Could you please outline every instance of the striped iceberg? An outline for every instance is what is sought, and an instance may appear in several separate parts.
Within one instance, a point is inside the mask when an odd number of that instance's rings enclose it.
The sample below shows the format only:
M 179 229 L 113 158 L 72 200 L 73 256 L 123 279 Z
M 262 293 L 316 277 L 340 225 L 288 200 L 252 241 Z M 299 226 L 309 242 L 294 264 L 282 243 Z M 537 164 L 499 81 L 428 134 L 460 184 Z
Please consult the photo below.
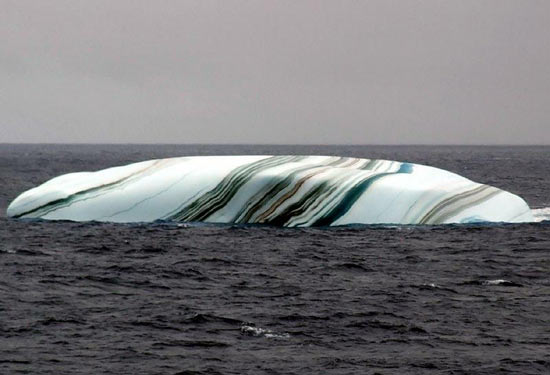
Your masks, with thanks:
M 128 222 L 150 222 L 158 220 L 185 222 L 231 223 L 260 223 L 281 226 L 327 226 L 353 224 L 431 224 L 489 222 L 525 222 L 534 220 L 531 211 L 523 199 L 513 194 L 488 185 L 478 184 L 456 174 L 429 166 L 391 161 L 329 156 L 201 156 L 152 160 L 91 172 L 71 173 L 54 178 L 18 196 L 7 209 L 8 216 L 15 218 L 37 218 L 51 220 Z

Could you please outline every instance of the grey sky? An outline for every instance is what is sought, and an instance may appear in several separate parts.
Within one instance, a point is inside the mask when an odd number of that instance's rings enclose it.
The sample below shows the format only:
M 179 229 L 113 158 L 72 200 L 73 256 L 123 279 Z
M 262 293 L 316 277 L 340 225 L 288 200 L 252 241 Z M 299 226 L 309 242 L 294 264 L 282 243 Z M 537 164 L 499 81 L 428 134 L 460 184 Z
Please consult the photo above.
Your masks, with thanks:
M 396 144 L 419 143 L 458 144 L 550 144 L 550 0 L 399 1 L 274 1 L 156 1 L 90 0 L 48 1 L 0 0 L 0 142 L 280 143 L 313 143 Z

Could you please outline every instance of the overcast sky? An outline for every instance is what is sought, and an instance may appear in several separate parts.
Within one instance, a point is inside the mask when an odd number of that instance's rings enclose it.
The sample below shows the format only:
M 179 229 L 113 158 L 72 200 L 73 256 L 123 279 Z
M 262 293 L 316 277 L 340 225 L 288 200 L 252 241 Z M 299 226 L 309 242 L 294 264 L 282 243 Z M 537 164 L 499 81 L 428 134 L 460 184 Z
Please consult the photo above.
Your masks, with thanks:
M 180 143 L 457 144 L 550 144 L 550 0 L 362 1 L 274 1 L 184 1 L 88 0 L 48 1 L 0 0 L 0 142 Z

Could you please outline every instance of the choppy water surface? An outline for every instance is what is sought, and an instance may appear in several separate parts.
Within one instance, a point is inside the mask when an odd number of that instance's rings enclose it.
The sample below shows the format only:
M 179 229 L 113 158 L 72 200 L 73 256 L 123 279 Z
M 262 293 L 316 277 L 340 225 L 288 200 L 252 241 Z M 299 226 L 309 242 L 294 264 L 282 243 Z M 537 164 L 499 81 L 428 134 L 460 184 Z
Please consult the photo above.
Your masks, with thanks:
M 302 146 L 124 146 L 0 145 L 0 373 L 81 374 L 303 374 L 307 373 L 356 374 L 493 374 L 497 373 L 550 374 L 550 222 L 544 220 L 550 218 L 550 147 L 462 147 Z M 62 173 L 103 168 L 158 157 L 210 154 L 321 154 L 392 159 L 432 165 L 508 190 L 525 198 L 541 222 L 533 224 L 423 227 L 399 226 L 345 227 L 325 229 L 288 229 L 268 227 L 159 224 L 134 225 L 6 220 L 5 208 L 17 194 Z

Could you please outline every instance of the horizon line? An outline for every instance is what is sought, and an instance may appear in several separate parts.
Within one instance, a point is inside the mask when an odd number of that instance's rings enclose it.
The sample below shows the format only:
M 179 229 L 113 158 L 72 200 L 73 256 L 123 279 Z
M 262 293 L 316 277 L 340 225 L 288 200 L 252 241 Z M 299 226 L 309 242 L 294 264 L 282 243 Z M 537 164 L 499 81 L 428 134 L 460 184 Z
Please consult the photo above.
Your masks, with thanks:
M 330 146 L 349 146 L 353 147 L 362 146 L 372 146 L 376 147 L 385 146 L 405 147 L 416 146 L 438 146 L 461 147 L 466 147 L 470 146 L 477 147 L 549 147 L 550 144 L 522 143 L 513 144 L 503 143 L 473 143 L 469 144 L 465 143 L 367 143 L 363 144 L 357 143 L 204 143 L 200 142 L 184 143 L 171 143 L 157 142 L 153 143 L 137 142 L 0 142 L 0 145 L 91 145 L 119 145 L 152 146 L 230 146 Z

